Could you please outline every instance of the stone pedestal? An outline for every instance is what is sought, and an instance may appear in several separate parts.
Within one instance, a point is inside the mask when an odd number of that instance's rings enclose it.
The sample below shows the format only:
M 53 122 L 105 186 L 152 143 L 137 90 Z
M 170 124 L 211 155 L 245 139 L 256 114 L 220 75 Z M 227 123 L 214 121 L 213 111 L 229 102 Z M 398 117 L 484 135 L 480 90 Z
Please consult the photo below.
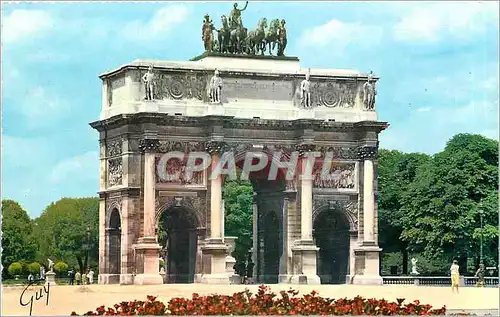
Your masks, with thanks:
M 208 239 L 202 247 L 203 257 L 207 263 L 203 263 L 208 266 L 205 271 L 211 272 L 202 275 L 201 279 L 201 283 L 210 284 L 230 284 L 230 279 L 226 271 L 226 256 L 228 247 L 223 243 L 222 239 Z
M 376 246 L 363 245 L 354 250 L 355 255 L 356 267 L 356 275 L 352 278 L 352 283 L 358 285 L 383 285 L 383 280 L 379 272 L 379 254 L 382 249 Z
M 314 119 L 315 117 L 315 113 L 314 109 L 299 109 L 297 115 L 298 119 Z
M 225 110 L 222 104 L 220 103 L 211 103 L 208 105 L 207 114 L 207 115 L 222 116 L 225 114 Z
M 316 263 L 317 257 L 317 253 L 319 249 L 312 240 L 299 240 L 292 248 L 292 257 L 294 262 L 294 270 L 293 274 L 290 279 L 290 283 L 295 284 L 304 284 L 317 285 L 321 284 L 320 278 L 317 274 L 317 267 Z
M 225 236 L 224 241 L 228 248 L 227 253 L 225 260 L 226 266 L 226 271 L 230 279 L 230 283 L 233 284 L 240 284 L 241 279 L 240 276 L 235 273 L 235 271 L 234 267 L 236 263 L 236 259 L 230 254 L 234 251 L 237 238 L 238 237 L 226 237 Z
M 46 284 L 50 283 L 52 285 L 57 285 L 56 280 L 55 282 L 56 273 L 50 271 L 45 274 L 46 281 L 45 282 Z
M 134 246 L 135 252 L 142 255 L 143 260 L 144 264 L 143 272 L 135 276 L 134 284 L 141 285 L 148 285 L 163 284 L 163 279 L 158 270 L 159 266 L 159 251 L 161 248 L 157 242 L 155 237 L 144 237 L 139 239 L 139 243 Z

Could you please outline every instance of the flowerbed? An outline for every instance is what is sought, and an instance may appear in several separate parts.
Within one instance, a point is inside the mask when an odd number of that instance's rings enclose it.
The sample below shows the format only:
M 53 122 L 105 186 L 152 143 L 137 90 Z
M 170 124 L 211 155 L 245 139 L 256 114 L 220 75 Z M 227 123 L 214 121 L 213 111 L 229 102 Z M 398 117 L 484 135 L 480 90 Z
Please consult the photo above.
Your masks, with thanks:
M 361 297 L 337 299 L 323 298 L 314 291 L 309 294 L 298 296 L 298 290 L 280 291 L 280 296 L 272 292 L 269 287 L 262 285 L 254 296 L 248 289 L 242 292 L 235 293 L 231 296 L 225 295 L 217 295 L 201 296 L 195 293 L 191 298 L 172 298 L 167 305 L 159 301 L 153 296 L 147 296 L 147 301 L 134 301 L 115 304 L 113 308 L 98 307 L 95 312 L 91 311 L 84 314 L 89 316 L 102 315 L 175 315 L 179 316 L 194 315 L 446 315 L 446 306 L 439 309 L 432 309 L 430 305 L 421 304 L 418 300 L 404 304 L 404 299 L 397 299 L 397 302 L 392 302 L 382 299 L 368 299 Z M 78 314 L 72 312 L 73 316 Z

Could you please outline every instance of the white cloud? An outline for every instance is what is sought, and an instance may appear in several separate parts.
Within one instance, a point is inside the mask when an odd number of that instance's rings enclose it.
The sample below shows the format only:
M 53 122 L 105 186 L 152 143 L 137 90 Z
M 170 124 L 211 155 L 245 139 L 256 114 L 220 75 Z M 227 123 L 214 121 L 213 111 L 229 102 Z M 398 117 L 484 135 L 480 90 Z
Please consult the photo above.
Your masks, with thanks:
M 357 47 L 362 46 L 362 47 L 371 46 L 375 43 L 379 43 L 382 36 L 382 28 L 374 25 L 366 25 L 359 23 L 346 23 L 335 19 L 333 19 L 325 24 L 308 29 L 307 29 L 302 33 L 300 41 L 302 45 L 326 46 L 332 44 L 339 50 L 343 50 L 347 46 L 352 43 L 356 43 Z
M 189 15 L 189 11 L 187 7 L 183 5 L 176 4 L 174 5 L 168 5 L 156 11 L 154 15 L 146 22 L 138 20 L 132 21 L 126 24 L 122 30 L 124 37 L 135 41 L 148 41 L 157 38 L 161 38 L 170 32 L 173 27 L 185 21 Z
M 10 44 L 27 40 L 31 40 L 35 37 L 41 35 L 50 30 L 54 27 L 54 20 L 48 12 L 40 10 L 30 10 L 18 9 L 11 12 L 10 14 L 3 18 L 2 29 L 2 38 L 4 44 Z
M 63 183 L 69 181 L 81 181 L 85 180 L 98 179 L 99 171 L 99 156 L 97 151 L 90 151 L 86 153 L 66 159 L 58 163 L 53 169 L 49 178 L 50 182 L 55 183 Z
M 420 112 L 419 115 L 408 116 L 406 120 L 392 123 L 390 128 L 381 134 L 381 148 L 396 149 L 404 151 L 421 152 L 432 154 L 442 150 L 449 139 L 459 133 L 470 133 L 481 134 L 489 138 L 498 139 L 499 130 L 498 127 L 498 105 L 497 101 L 485 100 L 474 100 L 467 103 L 439 108 L 435 107 L 426 111 Z
M 413 42 L 411 41 L 436 42 L 447 37 L 462 39 L 468 38 L 480 32 L 484 31 L 489 27 L 496 27 L 498 23 L 498 3 L 492 2 L 479 2 L 473 1 L 453 2 L 432 3 L 420 3 L 403 7 L 399 7 L 402 11 L 403 17 L 393 26 L 393 35 L 396 40 Z
M 32 127 L 37 127 L 45 125 L 49 125 L 66 116 L 70 112 L 70 107 L 68 102 L 45 88 L 41 86 L 36 86 L 30 89 L 22 95 L 21 102 L 12 106 L 12 110 L 24 116 L 28 124 Z
M 417 108 L 416 111 L 419 112 L 426 112 L 431 111 L 432 108 L 430 107 L 419 107 L 421 108 Z
M 6 135 L 2 135 L 1 149 L 2 151 L 2 166 L 11 169 L 20 169 L 27 172 L 31 172 L 38 169 L 39 166 L 42 166 L 48 162 L 53 148 L 46 138 L 42 138 L 38 137 L 34 138 L 25 138 Z

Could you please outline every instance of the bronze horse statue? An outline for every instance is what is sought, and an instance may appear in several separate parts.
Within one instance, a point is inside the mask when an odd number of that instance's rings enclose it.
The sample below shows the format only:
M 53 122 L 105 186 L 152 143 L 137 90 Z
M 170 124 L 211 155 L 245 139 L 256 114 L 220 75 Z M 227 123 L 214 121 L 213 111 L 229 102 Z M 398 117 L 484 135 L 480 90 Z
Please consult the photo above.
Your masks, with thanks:
M 266 49 L 265 36 L 266 36 L 265 32 L 267 25 L 267 18 L 261 18 L 258 23 L 256 29 L 250 31 L 248 34 L 246 44 L 247 42 L 247 54 L 258 54 L 259 52 L 263 56 Z
M 226 17 L 227 16 L 223 15 L 221 17 L 221 21 L 222 27 L 216 31 L 218 31 L 218 52 L 222 53 L 226 53 L 229 52 L 230 40 L 230 30 L 228 26 L 228 22 Z
M 245 50 L 245 41 L 247 37 L 247 29 L 242 27 L 239 24 L 235 29 L 231 30 L 230 35 L 230 51 L 233 53 L 243 53 Z
M 270 55 L 273 55 L 273 51 L 276 47 L 279 41 L 279 33 L 280 23 L 279 19 L 274 19 L 269 23 L 269 27 L 266 31 L 264 40 L 265 44 L 263 45 L 268 45 Z

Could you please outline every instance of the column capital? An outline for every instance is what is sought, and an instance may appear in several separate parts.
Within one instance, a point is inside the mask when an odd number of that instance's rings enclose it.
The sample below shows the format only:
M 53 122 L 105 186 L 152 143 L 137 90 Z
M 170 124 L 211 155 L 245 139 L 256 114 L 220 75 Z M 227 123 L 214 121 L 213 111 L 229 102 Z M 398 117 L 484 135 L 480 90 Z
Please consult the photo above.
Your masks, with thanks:
M 138 146 L 139 150 L 143 153 L 157 153 L 159 149 L 160 145 L 160 141 L 157 139 L 144 138 L 146 139 L 143 139 L 139 140 L 139 144 Z
M 361 160 L 372 160 L 377 159 L 378 155 L 378 147 L 376 146 L 362 146 L 358 148 L 358 158 Z
M 204 145 L 205 149 L 210 155 L 219 154 L 223 153 L 227 148 L 227 143 L 223 141 L 212 140 L 210 141 L 206 141 Z
M 296 144 L 294 148 L 295 148 L 295 151 L 298 151 L 300 157 L 303 157 L 305 153 L 312 152 L 316 150 L 316 145 L 311 143 L 302 143 L 300 144 Z

